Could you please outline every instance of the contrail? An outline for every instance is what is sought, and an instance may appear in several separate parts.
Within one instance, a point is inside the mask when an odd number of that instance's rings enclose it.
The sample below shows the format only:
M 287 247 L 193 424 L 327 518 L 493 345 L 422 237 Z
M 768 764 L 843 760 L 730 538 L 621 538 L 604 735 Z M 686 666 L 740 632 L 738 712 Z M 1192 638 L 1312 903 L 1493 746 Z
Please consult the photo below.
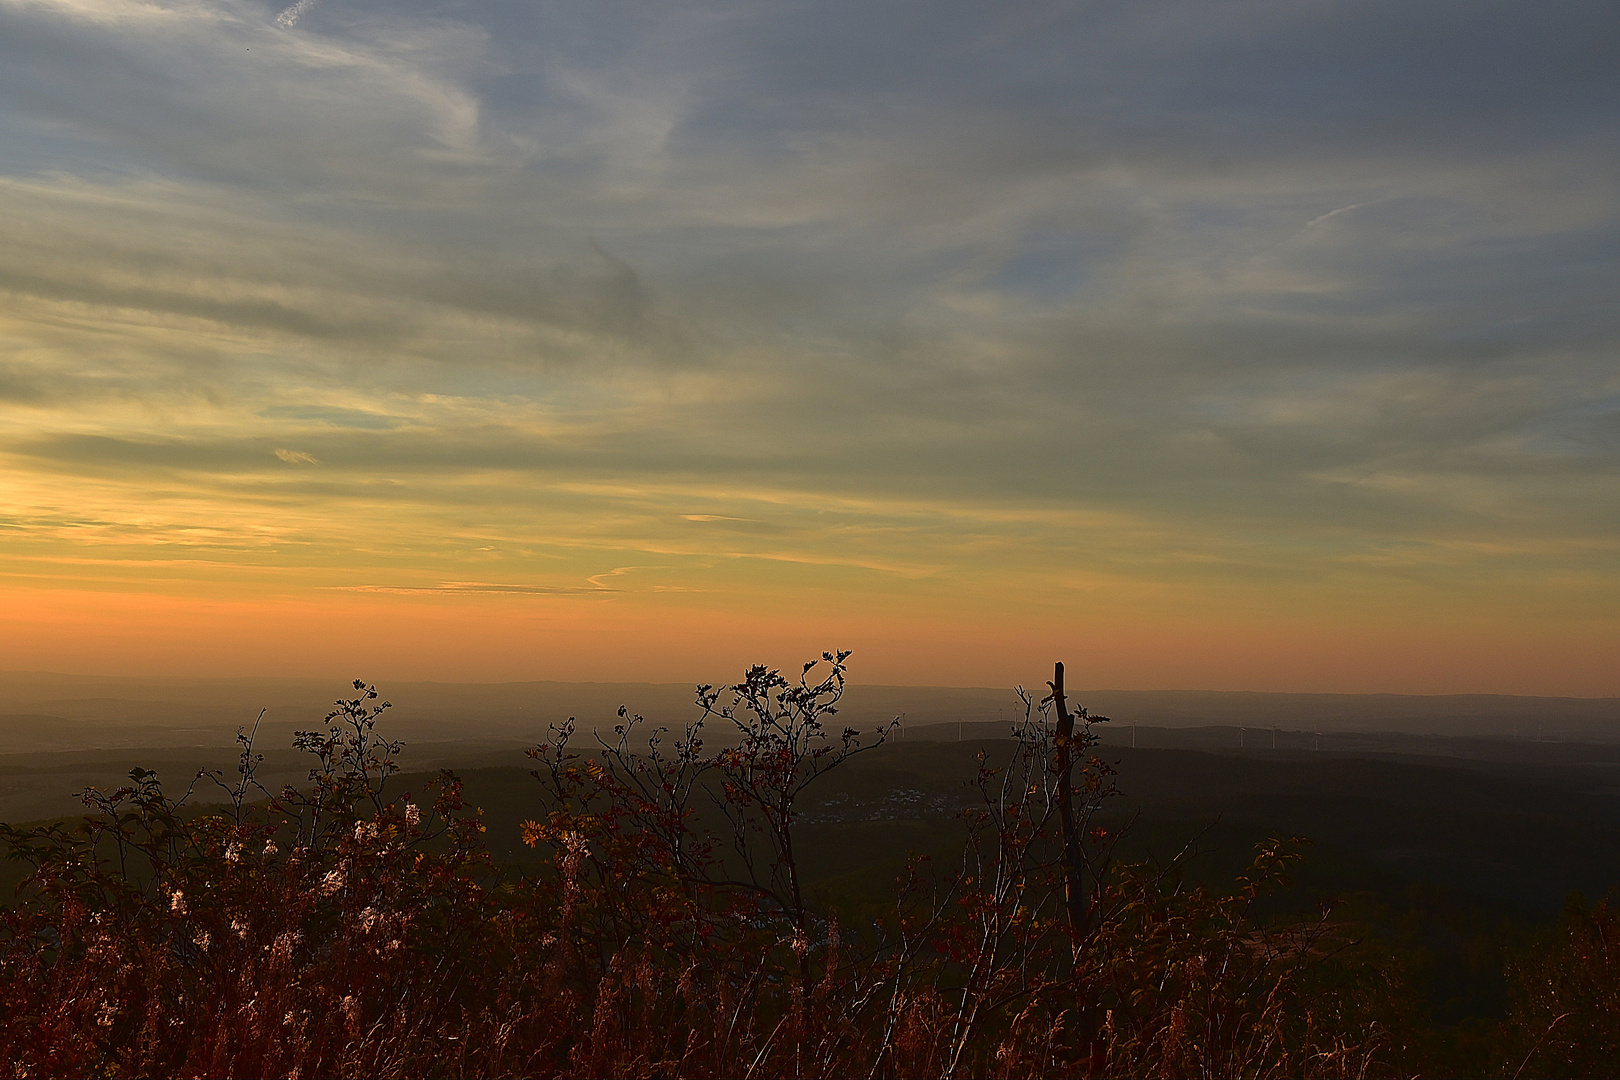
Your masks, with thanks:
M 1348 205 L 1332 210 L 1317 217 L 1306 223 L 1303 228 L 1307 229 L 1335 216 L 1349 211 L 1371 205 L 1370 201 Z M 312 3 L 314 0 L 300 0 L 300 4 Z
M 298 0 L 294 4 L 281 12 L 276 18 L 276 23 L 281 26 L 287 28 L 294 26 L 297 22 L 314 4 L 317 0 Z

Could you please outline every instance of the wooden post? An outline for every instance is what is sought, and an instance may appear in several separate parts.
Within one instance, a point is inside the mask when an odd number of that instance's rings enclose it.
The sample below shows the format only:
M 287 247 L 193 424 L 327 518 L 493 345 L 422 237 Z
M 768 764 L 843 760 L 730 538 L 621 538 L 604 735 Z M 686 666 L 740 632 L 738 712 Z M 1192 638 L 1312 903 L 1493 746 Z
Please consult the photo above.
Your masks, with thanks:
M 1053 680 L 1049 683 L 1058 717 L 1056 744 L 1057 790 L 1062 838 L 1066 906 L 1070 925 L 1077 943 L 1087 935 L 1087 907 L 1083 886 L 1080 844 L 1072 802 L 1072 784 L 1074 729 L 1074 719 L 1067 707 L 1064 686 L 1064 664 L 1057 661 Z

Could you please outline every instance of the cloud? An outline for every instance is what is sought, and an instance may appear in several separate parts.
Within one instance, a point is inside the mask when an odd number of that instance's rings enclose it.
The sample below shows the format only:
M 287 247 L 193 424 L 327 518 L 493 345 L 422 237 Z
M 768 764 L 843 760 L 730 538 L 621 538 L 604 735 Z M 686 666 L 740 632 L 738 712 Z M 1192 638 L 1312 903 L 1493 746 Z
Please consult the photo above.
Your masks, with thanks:
M 375 585 L 327 586 L 331 590 L 402 595 L 427 595 L 440 594 L 463 595 L 469 594 L 560 595 L 585 595 L 617 591 L 602 586 L 584 587 L 573 587 L 475 582 L 445 582 L 432 586 L 395 586 Z
M 588 579 L 593 588 L 605 591 L 618 591 L 605 584 L 604 579 L 618 577 L 638 572 L 675 569 L 668 566 L 619 566 L 600 574 L 593 575 Z
M 1616 470 L 1613 284 L 1620 239 L 1611 8 L 1570 5 L 1534 15 L 1493 3 L 1445 16 L 1401 5 L 1076 5 L 1030 12 L 947 4 L 925 20 L 901 9 L 790 4 L 748 9 L 688 2 L 623 18 L 590 4 L 450 9 L 410 3 L 293 4 L 276 16 L 252 3 L 21 3 L 0 1 L 0 366 L 0 455 L 27 483 L 29 521 L 81 506 L 178 546 L 213 505 L 249 536 L 386 565 L 352 516 L 363 506 L 435 581 L 529 580 L 500 557 L 584 579 L 671 559 L 706 590 L 746 580 L 748 560 L 945 580 L 1020 580 L 1066 563 L 1152 582 L 1196 564 L 1311 577 L 1400 541 L 1424 553 L 1491 534 L 1571 552 L 1612 530 Z
M 356 32 L 325 36 L 289 33 L 266 21 L 260 8 L 243 0 L 178 0 L 162 8 L 102 5 L 88 21 L 75 7 L 43 3 L 1 5 L 0 87 L 14 103 L 12 115 L 33 116 L 57 132 L 44 159 L 57 169 L 117 159 L 120 166 L 232 185 L 241 190 L 319 191 L 384 198 L 442 197 L 453 173 L 480 159 L 478 104 L 460 77 L 476 65 L 484 37 L 471 26 L 375 16 Z M 82 78 L 67 83 L 51 73 L 60 64 L 83 65 Z
M 297 0 L 297 2 L 279 13 L 274 21 L 279 25 L 286 28 L 290 28 L 297 24 L 300 18 L 314 6 L 316 0 Z

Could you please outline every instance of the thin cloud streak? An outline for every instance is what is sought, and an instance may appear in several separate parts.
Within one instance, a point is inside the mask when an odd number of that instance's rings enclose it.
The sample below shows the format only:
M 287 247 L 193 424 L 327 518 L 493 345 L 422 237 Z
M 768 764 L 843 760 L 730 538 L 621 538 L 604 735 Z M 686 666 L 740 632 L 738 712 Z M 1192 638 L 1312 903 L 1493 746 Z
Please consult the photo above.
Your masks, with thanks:
M 372 585 L 326 586 L 328 590 L 337 591 L 399 595 L 467 595 L 471 594 L 508 595 L 590 595 L 619 591 L 594 584 L 592 588 L 470 582 L 445 582 L 432 586 L 404 586 Z

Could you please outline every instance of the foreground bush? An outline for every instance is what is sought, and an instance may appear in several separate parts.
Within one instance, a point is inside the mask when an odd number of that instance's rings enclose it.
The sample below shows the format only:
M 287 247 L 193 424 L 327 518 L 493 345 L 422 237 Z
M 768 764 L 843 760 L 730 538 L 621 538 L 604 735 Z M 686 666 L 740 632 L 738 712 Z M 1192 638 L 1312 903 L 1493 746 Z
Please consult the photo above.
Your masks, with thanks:
M 1517 961 L 1514 972 L 1514 993 L 1503 1035 L 1509 1061 L 1518 1063 L 1518 1074 L 1528 1076 L 1613 1077 L 1620 1065 L 1620 914 L 1607 899 L 1591 909 L 1578 897 L 1572 897 L 1559 926 Z
M 17 904 L 5 912 L 0 953 L 0 1068 L 13 1075 L 324 1076 L 1367 1076 L 1409 1071 L 1389 975 L 1330 920 L 1275 928 L 1255 921 L 1253 903 L 1298 857 L 1293 843 L 1267 843 L 1231 895 L 1185 886 L 1179 867 L 1117 866 L 1095 813 L 1115 793 L 1109 768 L 1091 753 L 1093 718 L 1066 705 L 1060 668 L 1045 700 L 1028 699 L 1009 761 L 981 761 L 959 866 L 912 865 L 884 918 L 848 926 L 807 899 L 793 845 L 800 798 L 820 777 L 885 736 L 833 726 L 848 654 L 838 653 L 789 680 L 760 667 L 725 692 L 699 687 L 697 718 L 672 736 L 624 713 L 612 739 L 578 750 L 571 723 L 533 751 L 539 808 L 524 837 L 549 853 L 556 871 L 539 880 L 503 883 L 484 850 L 481 825 L 448 773 L 425 792 L 394 792 L 397 744 L 378 737 L 376 693 L 366 685 L 297 743 L 314 756 L 308 789 L 259 790 L 251 735 L 242 735 L 242 759 L 224 811 L 191 812 L 139 769 L 123 790 L 88 794 L 92 812 L 76 828 L 5 829 L 3 837 L 33 871 Z M 1524 1001 L 1525 1027 L 1570 999 L 1589 1003 L 1583 1024 L 1603 1024 L 1606 991 L 1579 986 Z M 1612 918 L 1600 908 L 1587 939 L 1607 941 Z M 1526 1063 L 1546 1067 L 1558 1045 L 1544 1039 Z

